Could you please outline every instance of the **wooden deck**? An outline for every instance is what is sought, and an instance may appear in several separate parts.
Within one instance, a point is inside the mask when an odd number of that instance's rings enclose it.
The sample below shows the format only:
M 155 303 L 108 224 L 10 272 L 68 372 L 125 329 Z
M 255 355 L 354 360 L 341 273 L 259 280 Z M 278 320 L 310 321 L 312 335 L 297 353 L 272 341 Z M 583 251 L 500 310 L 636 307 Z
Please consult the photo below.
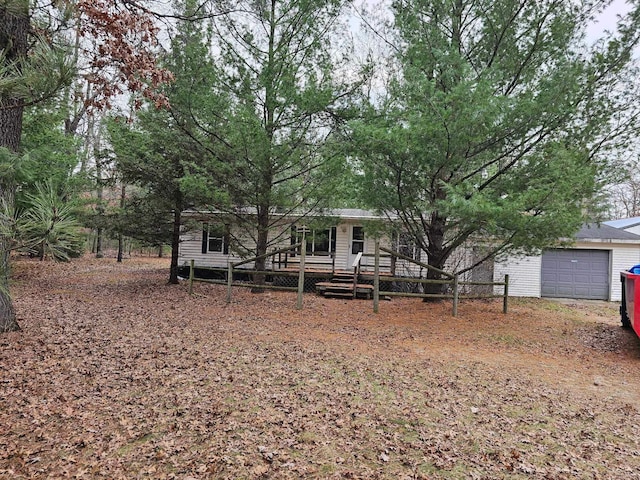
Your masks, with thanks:
M 374 277 L 372 272 L 366 272 L 358 275 L 358 280 L 354 283 L 354 272 L 343 270 L 332 271 L 329 269 L 313 268 L 305 268 L 305 280 L 304 291 L 309 292 L 315 292 L 326 297 L 345 298 L 371 299 L 373 295 L 373 283 Z M 296 289 L 298 284 L 299 268 L 288 266 L 290 267 L 265 271 L 267 282 L 272 283 L 275 288 L 281 288 Z M 226 284 L 228 269 L 219 267 L 204 267 L 199 269 L 196 267 L 196 278 L 206 279 L 212 283 Z M 249 268 L 234 270 L 234 281 L 245 282 L 251 282 L 255 272 Z M 380 274 L 381 290 L 391 290 L 391 283 L 394 279 L 388 274 Z M 186 279 L 189 275 L 188 269 L 183 274 Z

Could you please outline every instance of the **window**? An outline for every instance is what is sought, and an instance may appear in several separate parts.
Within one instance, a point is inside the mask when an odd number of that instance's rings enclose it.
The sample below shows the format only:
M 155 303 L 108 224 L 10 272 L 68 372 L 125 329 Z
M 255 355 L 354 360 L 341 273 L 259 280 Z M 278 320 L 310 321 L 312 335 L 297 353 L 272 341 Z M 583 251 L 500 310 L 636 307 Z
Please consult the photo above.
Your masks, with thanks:
M 397 251 L 401 254 L 414 260 L 420 261 L 421 251 L 414 238 L 410 234 L 406 233 L 400 233 L 398 236 L 398 240 Z
M 210 227 L 208 235 L 208 251 L 213 252 L 222 252 L 224 243 L 224 231 L 219 228 L 214 228 Z
M 355 255 L 359 253 L 364 252 L 364 231 L 363 227 L 359 226 L 353 226 L 352 231 L 351 254 Z
M 309 255 L 329 255 L 336 252 L 336 238 L 337 230 L 335 226 L 324 230 L 310 230 L 304 226 L 299 227 L 293 226 L 292 229 L 291 243 L 294 244 L 299 243 L 302 239 L 303 232 L 305 233 L 306 247 L 306 253 Z
M 229 254 L 229 225 L 211 224 L 207 224 L 203 224 L 202 247 L 202 253 L 215 252 L 226 254 Z

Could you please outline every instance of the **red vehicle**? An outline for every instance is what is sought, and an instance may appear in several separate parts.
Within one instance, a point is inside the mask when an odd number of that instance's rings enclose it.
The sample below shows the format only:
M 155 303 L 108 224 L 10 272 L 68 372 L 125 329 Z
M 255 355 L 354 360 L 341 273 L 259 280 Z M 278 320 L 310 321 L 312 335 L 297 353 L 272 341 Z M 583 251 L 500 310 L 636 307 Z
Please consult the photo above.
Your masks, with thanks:
M 621 272 L 622 292 L 622 300 L 620 308 L 622 327 L 632 327 L 636 334 L 640 337 L 640 266 L 636 266 L 629 270 Z

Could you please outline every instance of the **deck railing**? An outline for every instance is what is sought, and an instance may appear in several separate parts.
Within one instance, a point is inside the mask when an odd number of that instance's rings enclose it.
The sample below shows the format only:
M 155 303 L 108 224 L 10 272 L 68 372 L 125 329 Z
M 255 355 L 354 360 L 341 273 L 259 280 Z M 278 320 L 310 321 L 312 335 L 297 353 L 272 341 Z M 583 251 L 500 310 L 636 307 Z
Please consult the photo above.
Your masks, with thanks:
M 300 244 L 285 248 L 285 250 L 276 250 L 270 254 L 273 256 L 272 264 L 272 268 L 278 268 L 283 269 L 294 268 L 300 265 L 300 254 L 297 250 Z M 307 267 L 316 266 L 323 268 L 330 267 L 331 274 L 335 274 L 335 253 L 330 253 L 326 255 L 317 255 L 310 256 L 307 251 L 305 263 Z M 327 257 L 331 261 L 326 261 Z
M 356 298 L 358 281 L 360 273 L 361 261 L 363 256 L 363 252 L 359 252 L 356 256 L 351 266 L 353 269 L 353 298 Z
M 354 298 L 358 280 L 362 277 L 371 281 L 371 275 L 361 273 L 362 259 L 366 257 L 374 257 L 373 287 L 373 312 L 378 314 L 380 296 L 391 297 L 395 296 L 452 299 L 452 316 L 457 316 L 459 299 L 463 298 L 468 299 L 490 298 L 503 297 L 503 314 L 508 312 L 509 276 L 505 275 L 503 282 L 469 282 L 461 281 L 458 274 L 452 274 L 416 260 L 402 254 L 380 246 L 379 241 L 375 241 L 375 254 L 358 253 L 351 266 L 354 272 Z M 316 262 L 309 262 L 306 256 L 306 243 L 303 238 L 302 242 L 259 256 L 254 257 L 237 262 L 229 262 L 225 280 L 219 280 L 196 278 L 194 261 L 191 259 L 189 279 L 189 293 L 193 294 L 193 282 L 202 282 L 227 285 L 227 303 L 231 303 L 232 287 L 237 286 L 264 289 L 297 291 L 297 298 L 296 307 L 301 310 L 305 278 L 305 268 Z M 380 290 L 380 262 L 381 258 L 392 258 L 392 265 L 397 258 L 425 269 L 435 271 L 440 278 L 420 278 L 399 276 L 384 274 L 385 284 L 396 283 L 409 283 L 421 285 L 449 285 L 451 293 L 426 293 L 387 291 Z M 276 270 L 272 267 L 271 271 L 262 271 L 239 269 L 239 266 L 248 264 L 260 259 L 271 257 L 293 250 L 300 248 L 296 271 Z M 253 282 L 234 282 L 234 274 L 249 274 L 254 276 L 267 275 L 274 277 L 279 276 L 291 277 L 296 276 L 298 280 L 298 287 L 290 287 L 279 285 L 262 284 L 258 285 Z M 460 295 L 460 286 L 486 286 L 497 287 L 503 287 L 503 295 Z M 334 262 L 331 273 L 335 273 Z M 210 269 L 218 271 L 221 269 Z
M 265 254 L 250 258 L 237 262 L 229 262 L 227 270 L 226 280 L 216 280 L 200 278 L 195 277 L 195 265 L 192 259 L 190 263 L 189 288 L 189 293 L 193 294 L 193 282 L 201 282 L 227 285 L 227 294 L 226 299 L 227 303 L 231 303 L 232 293 L 232 287 L 237 286 L 264 289 L 279 290 L 298 291 L 297 309 L 302 309 L 302 295 L 304 287 L 304 277 L 306 246 L 304 239 L 301 243 Z M 298 287 L 289 287 L 276 285 L 237 282 L 234 282 L 234 273 L 241 273 L 245 274 L 249 273 L 254 276 L 268 275 L 275 276 L 290 276 L 291 272 L 271 270 L 273 271 L 265 271 L 238 269 L 237 267 L 255 262 L 255 261 L 273 256 L 285 251 L 299 247 L 301 249 L 298 273 Z
M 503 297 L 503 313 L 507 314 L 508 308 L 508 295 L 509 275 L 505 275 L 503 282 L 460 282 L 458 274 L 452 274 L 386 248 L 380 246 L 379 241 L 376 241 L 375 245 L 374 262 L 374 278 L 373 309 L 374 313 L 378 313 L 379 309 L 379 300 L 381 295 L 389 297 L 394 296 L 416 297 L 427 298 L 443 298 L 452 299 L 452 315 L 457 317 L 458 305 L 460 297 L 459 292 L 460 286 L 480 285 L 487 286 L 503 286 L 503 294 L 498 296 Z M 380 291 L 380 259 L 382 255 L 380 252 L 403 260 L 429 270 L 436 272 L 443 279 L 431 279 L 400 277 L 385 277 L 385 281 L 415 283 L 425 285 L 431 284 L 450 285 L 452 292 L 451 294 L 441 293 L 417 293 L 386 291 Z M 495 298 L 499 295 L 464 295 L 462 298 L 472 299 L 487 298 Z

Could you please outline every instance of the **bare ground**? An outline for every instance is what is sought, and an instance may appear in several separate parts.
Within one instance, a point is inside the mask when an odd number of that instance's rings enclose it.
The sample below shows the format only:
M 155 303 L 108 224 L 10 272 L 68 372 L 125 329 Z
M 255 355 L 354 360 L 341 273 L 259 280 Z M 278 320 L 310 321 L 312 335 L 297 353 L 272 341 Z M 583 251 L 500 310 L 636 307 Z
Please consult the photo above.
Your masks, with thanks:
M 365 479 L 569 478 L 640 479 L 640 338 L 619 326 L 617 305 L 602 303 L 561 304 L 542 300 L 511 300 L 509 315 L 502 315 L 500 301 L 462 302 L 457 319 L 450 316 L 451 303 L 426 304 L 411 298 L 381 303 L 379 315 L 373 314 L 371 301 L 345 301 L 305 295 L 303 311 L 296 310 L 294 293 L 255 294 L 237 289 L 230 305 L 225 304 L 223 287 L 197 283 L 194 296 L 188 296 L 186 285 L 167 286 L 167 260 L 133 259 L 119 265 L 110 259 L 82 259 L 63 265 L 22 260 L 15 262 L 13 293 L 22 331 L 0 336 L 0 479 L 51 478 L 175 478 L 179 479 L 338 478 Z

